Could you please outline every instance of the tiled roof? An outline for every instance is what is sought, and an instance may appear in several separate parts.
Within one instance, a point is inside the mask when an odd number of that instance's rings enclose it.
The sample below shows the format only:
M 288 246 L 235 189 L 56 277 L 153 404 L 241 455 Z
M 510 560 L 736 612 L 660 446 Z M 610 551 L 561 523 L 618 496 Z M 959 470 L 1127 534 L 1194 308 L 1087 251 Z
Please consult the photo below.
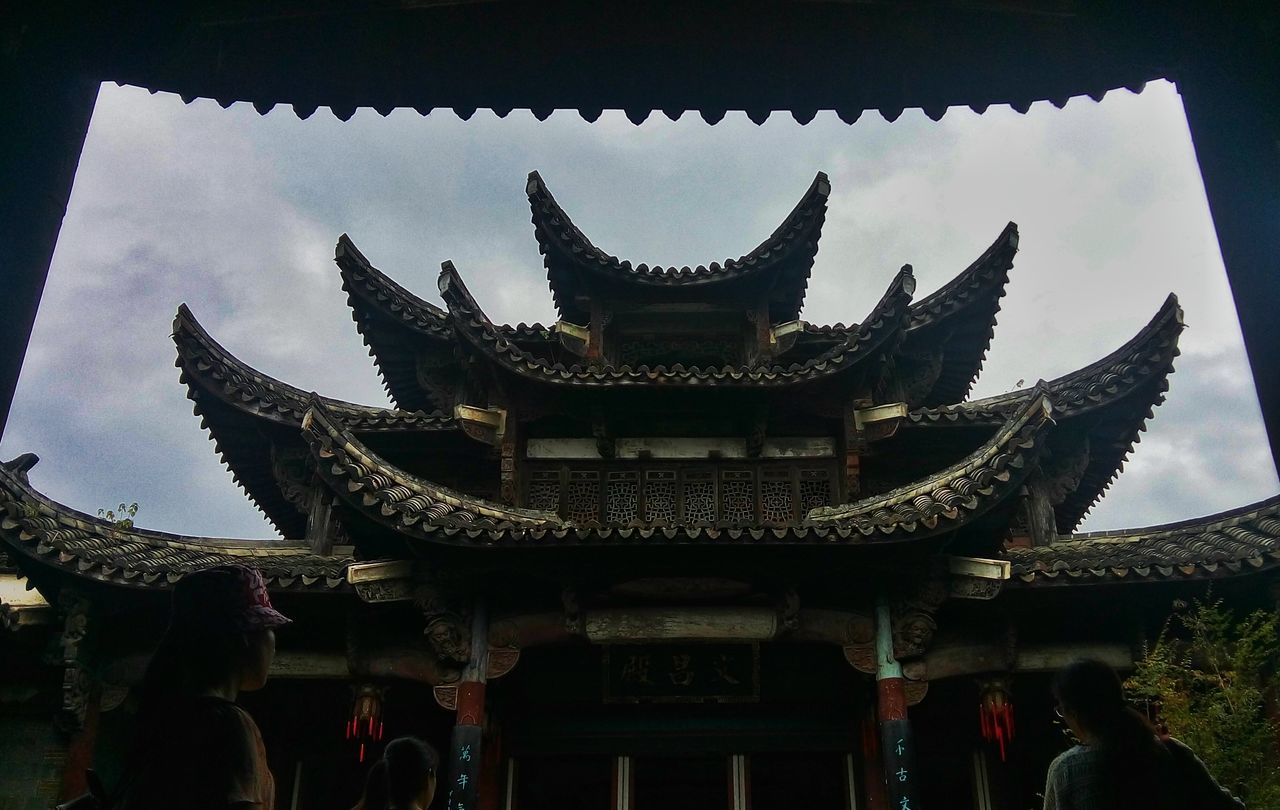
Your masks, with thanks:
M 24 570 L 34 563 L 62 570 L 72 575 L 131 587 L 167 587 L 189 572 L 217 565 L 235 563 L 258 569 L 273 589 L 306 590 L 330 590 L 346 587 L 345 568 L 352 560 L 347 548 L 336 549 L 333 556 L 315 555 L 303 543 L 273 540 L 253 541 L 191 537 L 135 528 L 124 528 L 49 500 L 31 487 L 25 473 L 36 461 L 30 454 L 0 465 L 0 542 L 6 544 L 15 562 Z
M 338 240 L 335 256 L 354 321 L 378 369 L 388 395 L 399 407 L 412 410 L 451 409 L 454 403 L 440 401 L 443 397 L 425 390 L 419 379 L 419 354 L 429 350 L 451 358 L 454 336 L 448 314 L 436 306 L 414 295 L 389 278 L 369 262 L 344 233 Z
M 1137 335 L 1114 352 L 1081 369 L 1047 383 L 1060 421 L 1079 421 L 1088 428 L 1090 459 L 1076 489 L 1056 510 L 1060 530 L 1076 527 L 1118 474 L 1156 406 L 1163 401 L 1178 350 L 1178 338 L 1185 325 L 1176 296 L 1171 294 L 1152 320 Z M 916 409 L 908 414 L 908 424 L 923 428 L 957 426 L 997 425 L 1031 396 L 1034 389 L 1022 390 L 956 405 Z
M 455 327 L 462 339 L 500 366 L 519 376 L 545 383 L 578 386 L 605 386 L 659 384 L 670 386 L 775 386 L 808 382 L 830 377 L 858 366 L 864 361 L 878 355 L 877 350 L 901 336 L 915 282 L 909 266 L 902 269 L 875 308 L 862 325 L 823 353 L 802 363 L 713 367 L 655 366 L 595 366 L 553 363 L 521 349 L 488 319 L 464 285 L 452 264 L 446 262 L 440 275 L 440 289 L 453 317 Z
M 309 394 L 249 367 L 214 341 L 184 304 L 175 318 L 173 334 L 182 381 L 186 384 L 194 411 L 215 442 L 217 452 L 244 491 L 284 536 L 301 536 L 305 530 L 305 513 L 282 492 L 274 474 L 271 435 L 302 445 L 295 433 L 310 402 Z M 332 399 L 321 398 L 329 413 L 346 427 L 361 433 L 457 431 L 457 425 L 452 416 L 363 406 Z
M 1042 438 L 1051 421 L 1047 396 L 1029 402 L 990 443 L 960 463 L 926 479 L 887 494 L 828 509 L 813 510 L 802 525 L 767 527 L 573 524 L 548 511 L 507 507 L 436 485 L 389 464 L 328 418 L 319 404 L 308 414 L 303 430 L 317 460 L 319 472 L 334 493 L 355 510 L 401 534 L 453 545 L 587 545 L 638 543 L 851 544 L 904 542 L 922 539 L 955 530 L 1016 492 L 1042 445 Z
M 1008 587 L 1078 585 L 1219 578 L 1274 568 L 1280 564 L 1280 495 L 1264 501 L 1216 515 L 1154 527 L 1066 536 L 1047 546 L 1009 549 L 1004 555 L 1012 564 L 1013 577 Z
M 996 318 L 1018 247 L 1019 236 L 1016 224 L 1010 222 L 994 243 L 976 260 L 949 283 L 912 306 L 909 323 L 902 349 L 904 353 L 932 349 L 940 343 L 942 348 L 941 372 L 922 404 L 928 406 L 957 403 L 966 397 L 981 369 L 993 337 Z
M 580 272 L 613 282 L 654 288 L 703 286 L 779 274 L 772 282 L 775 290 L 785 290 L 788 304 L 775 320 L 786 321 L 798 317 L 825 218 L 830 185 L 826 175 L 819 173 L 804 196 L 780 226 L 759 246 L 741 258 L 692 267 L 660 267 L 620 260 L 597 247 L 576 227 L 554 198 L 537 172 L 531 172 L 526 189 L 532 212 L 532 220 L 558 311 L 567 317 L 577 309 L 573 302 Z
M 553 512 L 508 507 L 458 492 L 412 475 L 391 465 L 372 452 L 328 414 L 317 400 L 303 422 L 303 434 L 310 446 L 320 475 L 339 497 L 373 513 L 380 520 L 408 533 L 431 534 L 440 530 L 497 531 L 562 525 L 563 521 Z
M 830 524 L 853 526 L 865 534 L 915 530 L 918 524 L 939 531 L 955 528 L 985 511 L 1018 489 L 1033 467 L 1036 457 L 1043 448 L 1048 429 L 1053 424 L 1051 400 L 1046 390 L 1041 386 L 986 444 L 954 465 L 924 479 L 882 494 L 844 505 L 814 509 L 809 513 L 807 522 L 817 525 Z

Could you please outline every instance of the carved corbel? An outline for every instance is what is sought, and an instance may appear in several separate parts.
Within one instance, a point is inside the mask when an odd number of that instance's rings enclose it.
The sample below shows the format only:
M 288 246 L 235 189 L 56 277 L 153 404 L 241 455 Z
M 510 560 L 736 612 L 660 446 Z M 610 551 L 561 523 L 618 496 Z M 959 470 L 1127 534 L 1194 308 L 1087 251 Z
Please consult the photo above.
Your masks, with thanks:
M 1006 581 L 1011 578 L 1011 563 L 1007 560 L 1000 560 L 955 556 L 950 556 L 948 560 L 948 593 L 953 598 L 984 600 L 993 599 L 1000 594 Z
M 63 667 L 62 701 L 58 718 L 58 725 L 64 732 L 73 733 L 80 731 L 83 727 L 93 687 L 92 681 L 84 665 L 84 644 L 89 634 L 91 604 L 87 598 L 69 589 L 64 589 L 59 596 L 59 602 L 64 615 L 64 627 L 59 642 L 61 663 Z
M 794 346 L 799 335 L 803 333 L 806 323 L 801 320 L 794 320 L 776 325 L 769 330 L 769 343 L 771 352 L 775 357 L 788 351 Z
M 424 616 L 424 636 L 429 647 L 439 660 L 461 666 L 466 665 L 470 658 L 472 641 L 470 611 L 460 605 L 458 599 L 434 583 L 420 583 L 415 593 L 414 600 Z
M 279 448 L 273 441 L 270 445 L 271 470 L 272 475 L 284 498 L 303 515 L 308 515 L 312 509 L 313 491 L 314 465 L 311 454 L 305 450 L 288 448 Z
M 577 325 L 560 319 L 552 328 L 557 334 L 561 346 L 574 355 L 585 358 L 591 353 L 591 328 Z
M 916 353 L 900 356 L 899 368 L 899 381 L 903 399 L 912 406 L 918 406 L 924 403 L 936 384 L 943 369 L 943 352 L 939 350 Z
M 507 410 L 500 408 L 481 408 L 457 403 L 454 407 L 454 415 L 464 433 L 475 440 L 496 447 L 500 445 L 507 428 Z
M 404 560 L 355 563 L 348 565 L 346 572 L 347 581 L 352 585 L 360 599 L 366 602 L 375 603 L 412 600 L 416 598 L 418 585 L 414 579 L 412 562 Z
M 596 441 L 597 451 L 602 458 L 611 459 L 616 458 L 616 442 L 609 427 L 604 406 L 597 400 L 593 400 L 591 407 L 591 419 L 592 433 Z

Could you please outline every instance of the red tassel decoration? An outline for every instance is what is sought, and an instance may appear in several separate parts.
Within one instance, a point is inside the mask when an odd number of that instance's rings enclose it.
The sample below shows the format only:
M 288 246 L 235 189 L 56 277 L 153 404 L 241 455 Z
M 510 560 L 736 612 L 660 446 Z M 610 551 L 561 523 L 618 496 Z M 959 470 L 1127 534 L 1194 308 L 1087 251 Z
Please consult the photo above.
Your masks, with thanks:
M 1007 744 L 1014 738 L 1014 709 L 1006 679 L 993 679 L 982 684 L 979 706 L 980 727 L 983 738 L 997 746 L 1002 762 L 1007 760 Z

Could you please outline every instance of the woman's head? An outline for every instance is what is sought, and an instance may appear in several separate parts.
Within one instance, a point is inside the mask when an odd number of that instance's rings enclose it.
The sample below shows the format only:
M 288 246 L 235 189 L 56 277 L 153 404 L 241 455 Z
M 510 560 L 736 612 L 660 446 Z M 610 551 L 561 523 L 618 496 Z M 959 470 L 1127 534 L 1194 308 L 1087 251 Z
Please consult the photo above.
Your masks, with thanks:
M 1146 717 L 1134 709 L 1126 702 L 1120 678 L 1110 666 L 1096 659 L 1079 659 L 1072 662 L 1055 676 L 1052 688 L 1061 715 L 1076 736 L 1084 742 L 1128 746 L 1139 751 L 1150 748 L 1155 742 L 1155 729 Z
M 148 673 L 148 691 L 202 691 L 215 687 L 250 691 L 264 686 L 275 651 L 274 629 L 290 621 L 272 607 L 262 577 L 257 571 L 239 566 L 221 566 L 192 573 L 180 580 L 173 589 L 170 623 Z
M 408 810 L 413 807 L 425 808 L 430 804 L 435 792 L 438 757 L 435 750 L 427 743 L 415 737 L 401 737 L 388 742 L 382 757 L 371 769 L 367 778 L 364 795 L 358 807 L 362 810 Z

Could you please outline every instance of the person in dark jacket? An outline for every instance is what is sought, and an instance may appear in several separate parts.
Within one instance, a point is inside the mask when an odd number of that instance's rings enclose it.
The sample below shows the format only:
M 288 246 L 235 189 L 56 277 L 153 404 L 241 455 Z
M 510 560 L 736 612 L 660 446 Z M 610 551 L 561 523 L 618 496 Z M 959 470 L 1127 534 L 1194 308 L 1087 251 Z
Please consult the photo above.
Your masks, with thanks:
M 422 740 L 412 737 L 400 737 L 388 743 L 381 759 L 373 765 L 366 779 L 365 790 L 360 801 L 353 810 L 427 810 L 434 796 L 437 782 L 438 756 L 434 748 Z
M 259 729 L 250 715 L 234 703 L 239 693 L 264 687 L 275 651 L 274 629 L 290 621 L 272 607 L 261 575 L 255 570 L 237 566 L 220 566 L 185 575 L 173 588 L 170 624 L 147 669 L 142 688 L 135 748 L 127 763 L 118 805 L 125 810 L 170 810 L 175 807 L 196 810 L 274 810 L 275 788 Z
M 1214 780 L 1198 757 L 1188 747 L 1171 737 L 1160 737 L 1147 719 L 1125 702 L 1121 680 L 1110 666 L 1098 660 L 1082 659 L 1071 663 L 1056 676 L 1052 687 L 1059 715 L 1081 743 L 1058 756 L 1049 767 L 1044 796 L 1044 810 L 1117 810 L 1135 808 L 1155 810 L 1236 810 L 1245 806 Z

